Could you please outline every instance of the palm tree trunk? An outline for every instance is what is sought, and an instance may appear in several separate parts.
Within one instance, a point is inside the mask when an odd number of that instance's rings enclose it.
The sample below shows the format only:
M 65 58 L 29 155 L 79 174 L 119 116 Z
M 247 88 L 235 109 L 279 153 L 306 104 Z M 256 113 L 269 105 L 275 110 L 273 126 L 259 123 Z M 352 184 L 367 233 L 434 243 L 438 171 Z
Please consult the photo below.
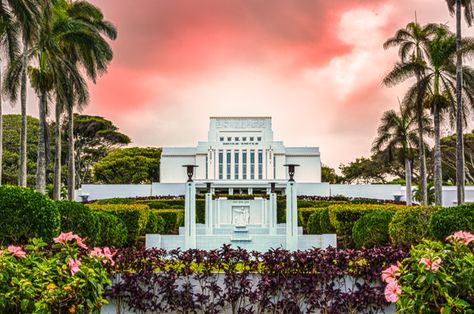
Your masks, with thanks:
M 24 51 L 23 58 L 23 66 L 21 80 L 21 118 L 20 141 L 20 154 L 19 177 L 19 186 L 27 187 L 27 115 L 26 111 L 27 93 L 27 78 L 26 69 L 27 59 L 26 52 L 28 49 L 28 45 L 26 39 L 23 42 Z
M 457 201 L 458 205 L 464 204 L 465 192 L 464 146 L 463 139 L 463 113 L 461 93 L 462 85 L 462 56 L 460 52 L 461 46 L 461 0 L 456 0 L 456 46 L 457 52 L 456 75 L 456 175 L 457 197 Z
M 419 183 L 419 188 L 421 203 L 426 206 L 428 204 L 427 185 L 427 180 L 426 157 L 426 153 L 424 144 L 423 119 L 423 105 L 421 97 L 418 96 L 416 101 L 417 101 L 416 107 L 417 109 L 417 122 L 419 142 L 418 144 L 419 156 L 420 177 L 419 178 L 420 182 Z M 417 79 L 418 91 L 419 87 L 420 75 L 417 75 Z
M 434 174 L 435 196 L 435 206 L 442 206 L 442 175 L 441 160 L 440 137 L 441 137 L 440 130 L 440 109 L 438 104 L 435 104 L 434 113 L 434 130 L 435 134 L 434 153 Z
M 55 153 L 54 172 L 54 176 L 53 199 L 58 201 L 61 197 L 61 143 L 62 145 L 61 136 L 61 108 L 59 101 L 57 100 L 55 111 Z
M 73 106 L 67 106 L 68 120 L 68 142 L 69 146 L 68 157 L 68 200 L 75 201 L 75 169 L 74 136 L 74 131 L 73 110 Z
M 46 191 L 46 152 L 45 133 L 47 132 L 46 127 L 46 94 L 41 93 L 39 100 L 39 116 L 40 120 L 39 124 L 38 145 L 37 169 L 36 172 L 36 189 L 40 192 L 44 194 Z
M 411 166 L 411 162 L 409 158 L 405 157 L 405 170 L 406 190 L 406 204 L 409 206 L 413 205 L 412 204 L 412 190 L 411 179 L 412 173 Z

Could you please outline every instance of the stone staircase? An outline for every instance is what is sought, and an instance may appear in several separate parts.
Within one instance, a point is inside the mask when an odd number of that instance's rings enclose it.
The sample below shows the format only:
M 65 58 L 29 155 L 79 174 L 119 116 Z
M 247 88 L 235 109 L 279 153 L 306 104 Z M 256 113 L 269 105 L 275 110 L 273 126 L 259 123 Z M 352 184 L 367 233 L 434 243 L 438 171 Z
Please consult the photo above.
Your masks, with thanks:
M 235 226 L 234 227 L 233 234 L 231 237 L 231 242 L 235 243 L 244 242 L 250 242 L 253 240 L 252 239 L 249 234 L 249 231 L 246 225 L 237 225 Z

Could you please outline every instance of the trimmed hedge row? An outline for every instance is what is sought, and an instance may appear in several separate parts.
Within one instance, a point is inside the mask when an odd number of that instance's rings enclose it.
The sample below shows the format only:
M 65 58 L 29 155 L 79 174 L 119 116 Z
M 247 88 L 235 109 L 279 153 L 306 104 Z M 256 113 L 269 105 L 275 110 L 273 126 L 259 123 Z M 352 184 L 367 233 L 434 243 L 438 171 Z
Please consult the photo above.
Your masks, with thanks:
M 18 244 L 27 243 L 28 239 L 37 237 L 42 239 L 47 242 L 51 241 L 53 237 L 58 236 L 60 229 L 60 216 L 58 208 L 56 204 L 46 196 L 30 189 L 7 185 L 0 186 L 0 244 Z
M 467 204 L 453 207 L 442 208 L 434 213 L 431 217 L 429 227 L 430 232 L 436 240 L 444 240 L 446 237 L 454 232 L 461 230 L 470 232 L 474 232 L 474 203 Z

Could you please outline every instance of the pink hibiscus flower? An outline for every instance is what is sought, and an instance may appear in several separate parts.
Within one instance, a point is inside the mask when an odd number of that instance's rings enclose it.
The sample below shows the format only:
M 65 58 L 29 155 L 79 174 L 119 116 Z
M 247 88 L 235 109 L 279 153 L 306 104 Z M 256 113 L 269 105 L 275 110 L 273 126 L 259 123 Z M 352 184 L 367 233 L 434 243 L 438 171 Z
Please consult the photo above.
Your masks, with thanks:
M 426 265 L 425 268 L 426 270 L 433 271 L 438 271 L 439 268 L 442 261 L 441 258 L 437 257 L 432 261 L 430 260 L 425 258 L 421 258 L 419 262 L 419 264 L 423 264 Z
M 26 253 L 20 246 L 9 245 L 7 249 L 10 253 L 17 257 L 25 257 Z
M 468 232 L 462 231 L 458 231 L 451 235 L 446 238 L 446 240 L 447 240 L 454 243 L 459 243 L 467 245 L 471 242 L 474 241 L 474 235 Z
M 81 237 L 71 232 L 67 232 L 67 233 L 62 232 L 58 237 L 54 238 L 53 239 L 55 243 L 59 243 L 63 244 L 67 241 L 77 240 L 76 241 L 77 245 L 82 248 L 84 249 L 88 249 L 87 245 L 83 243 L 83 241 Z
M 382 271 L 382 280 L 387 283 L 391 282 L 396 280 L 396 277 L 400 276 L 400 270 L 398 266 L 396 265 L 392 265 L 386 269 Z
M 90 256 L 93 257 L 97 257 L 107 259 L 102 262 L 106 263 L 106 260 L 109 260 L 111 264 L 112 265 L 116 264 L 115 263 L 112 258 L 115 253 L 112 253 L 110 249 L 108 247 L 104 247 L 103 249 L 99 247 L 95 247 L 90 253 Z
M 79 267 L 81 264 L 80 260 L 75 260 L 77 259 L 70 258 L 68 261 L 68 266 L 70 271 L 73 276 L 78 272 L 80 271 L 80 269 Z
M 394 281 L 389 282 L 385 288 L 384 293 L 386 300 L 393 303 L 398 301 L 401 290 L 396 280 L 392 280 Z

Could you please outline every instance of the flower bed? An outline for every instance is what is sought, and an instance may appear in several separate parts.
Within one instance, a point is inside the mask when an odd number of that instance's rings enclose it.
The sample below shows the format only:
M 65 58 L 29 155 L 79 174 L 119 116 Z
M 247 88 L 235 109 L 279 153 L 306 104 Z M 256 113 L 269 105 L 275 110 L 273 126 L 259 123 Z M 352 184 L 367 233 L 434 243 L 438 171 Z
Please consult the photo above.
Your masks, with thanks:
M 136 311 L 165 312 L 176 312 L 221 313 L 230 309 L 236 313 L 249 313 L 264 312 L 291 313 L 323 311 L 334 313 L 347 313 L 353 311 L 375 311 L 385 308 L 388 304 L 384 297 L 384 287 L 380 279 L 380 272 L 390 264 L 407 256 L 406 250 L 389 247 L 361 250 L 339 250 L 332 248 L 325 250 L 316 249 L 307 251 L 290 252 L 279 249 L 264 253 L 250 252 L 225 246 L 219 250 L 208 251 L 194 250 L 183 251 L 145 250 L 124 249 L 117 253 L 115 266 L 110 266 L 110 272 L 118 274 L 108 296 Z

